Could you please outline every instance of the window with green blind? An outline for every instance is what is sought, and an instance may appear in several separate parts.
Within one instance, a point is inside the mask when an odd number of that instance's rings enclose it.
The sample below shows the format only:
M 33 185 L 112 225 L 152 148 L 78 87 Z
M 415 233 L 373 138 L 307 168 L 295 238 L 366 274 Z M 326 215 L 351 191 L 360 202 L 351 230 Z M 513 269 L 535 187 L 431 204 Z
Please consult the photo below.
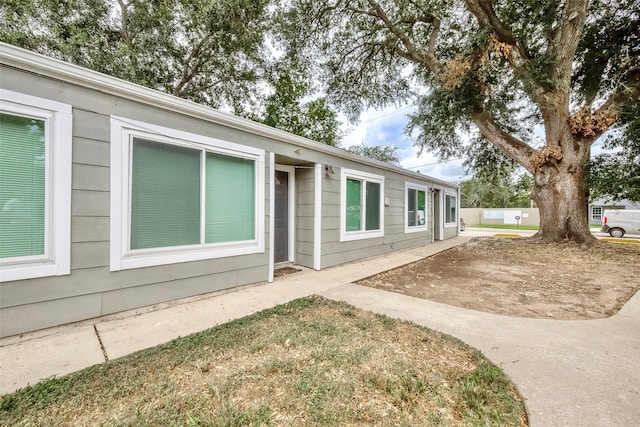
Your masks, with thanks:
M 342 169 L 342 188 L 343 192 L 341 214 L 341 241 L 383 236 L 382 218 L 383 212 L 382 208 L 383 186 L 384 178 L 380 176 Z
M 131 165 L 131 250 L 235 242 L 255 239 L 255 161 L 211 152 L 134 138 Z M 204 155 L 204 169 L 201 163 Z
M 378 230 L 380 227 L 380 184 L 372 182 L 364 182 L 354 179 L 349 178 L 347 181 L 346 200 L 347 198 L 346 209 L 346 231 L 359 231 L 363 230 L 362 225 L 365 225 L 364 230 Z M 363 188 L 366 190 L 363 196 Z M 364 204 L 364 210 L 362 209 Z
M 70 273 L 72 126 L 73 118 L 71 105 L 8 90 L 1 90 L 0 95 L 0 281 L 4 282 L 42 277 L 66 275 Z
M 265 150 L 153 124 L 112 116 L 110 120 L 111 130 L 110 267 L 112 271 L 259 253 L 265 252 Z
M 346 210 L 346 231 L 361 231 L 361 226 L 362 208 L 361 210 L 362 202 L 362 184 L 359 180 L 347 178 L 346 199 L 347 199 Z
M 167 144 L 158 143 L 135 138 L 133 143 L 132 158 L 131 213 L 131 249 L 167 247 L 200 244 L 200 151 Z
M 251 240 L 255 239 L 255 162 L 251 160 L 233 157 L 212 153 L 206 153 L 206 180 L 205 239 L 206 243 L 215 243 Z
M 45 120 L 4 113 L 0 114 L 0 258 L 26 257 L 45 255 L 45 227 L 46 209 L 45 202 L 46 196 L 45 179 L 46 175 L 45 148 Z

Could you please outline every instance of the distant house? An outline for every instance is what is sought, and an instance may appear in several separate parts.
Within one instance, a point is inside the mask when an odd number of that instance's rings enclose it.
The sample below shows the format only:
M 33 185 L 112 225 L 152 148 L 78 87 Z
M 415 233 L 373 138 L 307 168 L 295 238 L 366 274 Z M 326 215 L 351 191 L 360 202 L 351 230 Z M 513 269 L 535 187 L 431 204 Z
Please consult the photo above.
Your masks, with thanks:
M 274 281 L 274 270 L 281 264 L 295 264 L 317 269 L 449 238 L 458 235 L 459 197 L 458 186 L 309 140 L 197 104 L 5 44 L 0 44 L 0 237 L 0 337 L 252 283 Z
M 617 202 L 606 202 L 603 200 L 596 200 L 589 204 L 589 220 L 590 224 L 598 225 L 602 224 L 602 215 L 605 210 L 610 209 L 640 209 L 640 203 L 634 203 L 630 201 L 626 200 L 622 200 Z

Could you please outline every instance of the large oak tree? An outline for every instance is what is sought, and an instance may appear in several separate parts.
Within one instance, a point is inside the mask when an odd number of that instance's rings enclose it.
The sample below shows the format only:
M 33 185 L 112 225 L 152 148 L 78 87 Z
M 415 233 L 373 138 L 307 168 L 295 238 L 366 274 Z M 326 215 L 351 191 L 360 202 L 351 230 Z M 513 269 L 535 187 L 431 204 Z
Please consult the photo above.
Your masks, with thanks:
M 417 144 L 444 157 L 468 154 L 472 165 L 477 168 L 512 162 L 523 166 L 536 179 L 531 196 L 540 208 L 541 222 L 536 238 L 551 242 L 567 240 L 587 244 L 595 241 L 589 230 L 587 215 L 586 167 L 593 142 L 609 130 L 623 136 L 626 131 L 640 120 L 637 115 L 640 93 L 640 3 L 636 0 L 530 0 L 525 2 L 512 0 L 293 0 L 285 19 L 291 49 L 297 51 L 320 71 L 329 97 L 340 104 L 355 117 L 365 108 L 412 101 L 419 108 L 410 118 L 410 131 L 415 131 Z

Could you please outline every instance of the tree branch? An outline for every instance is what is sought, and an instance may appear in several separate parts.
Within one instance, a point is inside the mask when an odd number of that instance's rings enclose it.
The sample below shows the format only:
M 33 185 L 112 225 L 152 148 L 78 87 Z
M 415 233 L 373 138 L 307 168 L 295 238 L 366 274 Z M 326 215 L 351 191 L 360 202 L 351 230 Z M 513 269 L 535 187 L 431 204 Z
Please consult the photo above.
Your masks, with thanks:
M 491 0 L 468 0 L 465 2 L 465 6 L 476 18 L 481 28 L 485 28 L 489 27 L 499 40 L 512 46 L 516 46 L 518 41 L 510 30 L 503 25 L 502 21 L 497 16 L 493 8 Z
M 480 107 L 476 107 L 472 112 L 472 119 L 479 129 L 483 137 L 490 141 L 501 151 L 508 156 L 512 158 L 518 163 L 530 172 L 534 173 L 533 167 L 530 161 L 530 157 L 535 151 L 532 147 L 502 130 L 501 128 L 489 114 Z
M 409 60 L 426 65 L 430 69 L 433 71 L 437 71 L 440 69 L 441 65 L 435 56 L 435 52 L 430 50 L 423 54 L 415 47 L 407 35 L 393 23 L 378 3 L 373 0 L 368 0 L 368 2 L 372 8 L 376 11 L 377 17 L 384 23 L 386 27 L 396 38 L 402 42 L 406 50 L 396 49 L 399 54 Z M 433 27 L 431 37 L 433 37 L 433 32 L 439 30 L 439 27 Z
M 523 41 L 517 39 L 511 30 L 504 25 L 502 21 L 498 18 L 493 8 L 491 0 L 466 0 L 465 5 L 466 9 L 475 16 L 478 23 L 481 29 L 489 29 L 498 41 L 509 46 L 508 53 L 505 57 L 513 70 L 522 77 L 522 81 L 527 83 L 525 85 L 525 90 L 534 101 L 542 106 L 547 105 L 547 100 L 545 97 L 545 89 L 537 83 L 532 72 L 531 61 L 525 45 Z
M 551 45 L 548 48 L 548 53 L 554 64 L 551 71 L 551 78 L 556 83 L 556 88 L 568 92 L 571 86 L 571 79 L 573 63 L 577 47 L 580 41 L 586 19 L 589 0 L 568 0 L 563 11 L 563 16 L 559 25 L 554 34 L 554 38 Z
M 626 106 L 640 99 L 640 69 L 636 68 L 630 71 L 627 79 L 619 84 L 616 89 L 602 105 L 591 114 L 591 121 L 595 124 L 592 127 L 593 139 L 592 143 L 609 129 L 620 117 Z

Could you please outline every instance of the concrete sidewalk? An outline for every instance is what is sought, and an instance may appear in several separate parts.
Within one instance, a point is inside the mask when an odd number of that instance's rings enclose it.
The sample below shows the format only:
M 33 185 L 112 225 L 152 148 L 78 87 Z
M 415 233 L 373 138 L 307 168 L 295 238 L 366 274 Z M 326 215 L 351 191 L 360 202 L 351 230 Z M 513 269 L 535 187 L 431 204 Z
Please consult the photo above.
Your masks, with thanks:
M 357 307 L 413 322 L 454 336 L 476 348 L 507 373 L 516 385 L 524 398 L 529 412 L 531 426 L 640 426 L 640 293 L 636 294 L 618 314 L 606 319 L 574 321 L 517 318 L 479 312 L 352 284 L 347 284 L 319 294 L 327 298 L 346 302 Z
M 398 266 L 418 260 L 458 245 L 471 237 L 460 236 L 452 239 L 317 271 L 306 269 L 301 272 L 277 278 L 272 284 L 263 283 L 221 293 L 154 306 L 152 311 L 148 308 L 11 337 L 0 339 L 0 394 L 6 394 L 45 378 L 67 374 L 95 364 L 101 363 L 184 336 L 299 298 L 319 293 Z
M 298 298 L 314 294 L 349 303 L 361 308 L 408 320 L 455 336 L 480 350 L 510 376 L 525 399 L 532 426 L 640 426 L 640 293 L 636 294 L 617 315 L 604 319 L 585 321 L 565 321 L 516 318 L 477 312 L 352 284 L 358 279 L 426 257 L 459 244 L 481 233 L 466 232 L 457 238 L 319 271 L 308 270 L 279 278 L 273 284 L 262 284 L 194 300 L 151 312 L 138 312 L 65 326 L 0 340 L 0 393 L 4 394 L 47 377 L 65 374 L 214 326 Z

